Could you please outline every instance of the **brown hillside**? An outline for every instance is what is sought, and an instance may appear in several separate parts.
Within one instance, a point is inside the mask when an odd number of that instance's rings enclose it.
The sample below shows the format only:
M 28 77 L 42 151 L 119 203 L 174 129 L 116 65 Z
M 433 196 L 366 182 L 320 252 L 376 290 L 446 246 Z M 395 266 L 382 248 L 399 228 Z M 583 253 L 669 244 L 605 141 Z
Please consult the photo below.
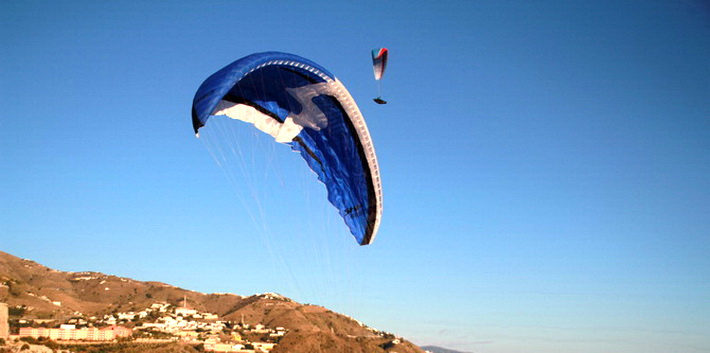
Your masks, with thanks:
M 374 338 L 355 337 L 330 334 L 323 332 L 296 332 L 286 336 L 280 343 L 271 353 L 328 353 L 332 352 L 345 353 L 423 353 L 422 349 L 408 342 L 394 343 L 392 339 L 382 337 Z
M 166 303 L 178 306 L 186 296 L 190 307 L 203 312 L 215 313 L 224 321 L 242 322 L 253 325 L 262 324 L 272 328 L 282 327 L 289 330 L 273 353 L 328 352 L 423 353 L 421 349 L 403 340 L 396 340 L 393 335 L 373 330 L 348 317 L 319 306 L 301 304 L 277 294 L 269 293 L 245 297 L 232 294 L 207 294 L 195 292 L 158 282 L 145 282 L 94 272 L 63 272 L 48 268 L 30 260 L 22 259 L 0 251 L 0 302 L 8 303 L 10 307 L 25 306 L 24 319 L 53 319 L 58 322 L 77 316 L 89 317 L 118 312 L 137 311 L 147 308 L 154 303 Z

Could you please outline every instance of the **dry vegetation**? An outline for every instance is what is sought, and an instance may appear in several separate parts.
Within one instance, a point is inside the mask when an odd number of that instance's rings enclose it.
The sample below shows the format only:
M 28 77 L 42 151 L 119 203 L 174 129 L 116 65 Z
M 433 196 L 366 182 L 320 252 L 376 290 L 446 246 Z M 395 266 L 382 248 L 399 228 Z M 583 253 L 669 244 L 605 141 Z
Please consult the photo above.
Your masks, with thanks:
M 238 322 L 242 320 L 249 325 L 263 324 L 269 327 L 283 327 L 289 330 L 272 353 L 326 352 L 373 352 L 422 353 L 421 349 L 406 341 L 397 343 L 393 335 L 375 331 L 350 318 L 318 306 L 301 304 L 277 295 L 256 295 L 245 297 L 232 294 L 204 294 L 183 289 L 159 282 L 144 282 L 93 272 L 60 272 L 28 260 L 21 259 L 0 251 L 0 302 L 8 303 L 14 316 L 30 319 L 53 319 L 57 322 L 81 315 L 88 317 L 120 312 L 139 311 L 154 303 L 161 302 L 177 305 L 186 297 L 191 306 L 199 311 L 216 313 L 221 320 Z M 148 346 L 131 343 L 122 343 L 120 352 L 194 352 L 199 348 L 183 345 L 162 345 Z M 110 352 L 107 347 L 87 346 L 85 352 Z

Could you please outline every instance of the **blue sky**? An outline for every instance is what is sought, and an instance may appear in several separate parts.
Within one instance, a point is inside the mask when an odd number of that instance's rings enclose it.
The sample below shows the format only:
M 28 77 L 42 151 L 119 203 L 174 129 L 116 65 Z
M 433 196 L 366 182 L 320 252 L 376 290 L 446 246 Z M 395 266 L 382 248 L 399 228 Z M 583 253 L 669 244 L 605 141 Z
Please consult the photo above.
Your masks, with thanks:
M 0 7 L 0 102 L 3 126 L 0 137 L 0 250 L 65 271 L 93 270 L 143 280 L 155 280 L 202 292 L 281 293 L 299 301 L 320 304 L 416 342 L 476 352 L 702 352 L 710 350 L 710 30 L 710 7 L 704 1 L 544 1 L 522 4 L 516 1 L 324 1 L 94 2 L 2 1 Z M 375 243 L 358 248 L 303 162 L 281 145 L 252 152 L 254 157 L 274 158 L 279 168 L 259 166 L 280 187 L 244 186 L 253 176 L 217 167 L 203 141 L 194 138 L 189 112 L 195 90 L 210 73 L 247 54 L 271 50 L 290 52 L 318 62 L 339 77 L 359 103 L 377 148 L 384 189 L 384 218 Z M 389 104 L 381 107 L 370 100 L 377 94 L 369 57 L 371 48 L 389 47 L 390 63 L 381 88 Z M 257 202 L 265 208 L 256 221 L 247 215 Z

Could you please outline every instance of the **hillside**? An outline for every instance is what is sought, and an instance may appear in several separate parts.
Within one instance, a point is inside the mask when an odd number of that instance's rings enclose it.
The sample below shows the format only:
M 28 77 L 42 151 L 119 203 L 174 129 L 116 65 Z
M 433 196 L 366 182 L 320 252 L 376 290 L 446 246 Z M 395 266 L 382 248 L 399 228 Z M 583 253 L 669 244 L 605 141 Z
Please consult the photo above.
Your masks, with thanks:
M 116 312 L 138 311 L 156 303 L 180 304 L 185 297 L 192 308 L 205 312 L 215 313 L 224 321 L 242 321 L 252 325 L 263 324 L 269 327 L 283 327 L 289 330 L 272 353 L 288 352 L 293 353 L 320 351 L 339 352 L 375 352 L 420 353 L 424 351 L 403 339 L 396 340 L 393 335 L 374 330 L 348 317 L 319 306 L 302 304 L 274 293 L 246 296 L 231 294 L 205 294 L 184 289 L 158 282 L 145 282 L 94 272 L 64 272 L 49 268 L 30 260 L 22 259 L 0 251 L 0 302 L 5 302 L 12 308 L 25 308 L 15 313 L 25 319 L 53 319 L 59 322 L 74 317 L 97 317 Z

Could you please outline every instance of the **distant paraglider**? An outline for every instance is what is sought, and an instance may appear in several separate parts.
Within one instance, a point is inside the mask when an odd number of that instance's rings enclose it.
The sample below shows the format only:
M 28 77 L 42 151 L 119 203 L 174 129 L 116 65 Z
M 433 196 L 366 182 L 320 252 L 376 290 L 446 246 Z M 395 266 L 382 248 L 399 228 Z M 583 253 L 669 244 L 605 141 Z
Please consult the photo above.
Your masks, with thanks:
M 289 145 L 291 149 L 299 153 L 327 189 L 327 198 L 338 210 L 357 242 L 362 245 L 370 244 L 376 236 L 381 221 L 383 200 L 378 164 L 373 145 L 368 129 L 357 105 L 343 84 L 332 74 L 321 66 L 307 59 L 291 54 L 275 52 L 253 54 L 240 59 L 219 70 L 204 81 L 195 94 L 192 109 L 192 120 L 195 133 L 208 123 L 209 119 L 226 117 L 250 123 L 260 130 L 274 137 L 276 141 Z
M 388 59 L 388 48 L 380 48 L 378 49 L 373 49 L 372 52 L 373 69 L 375 78 L 378 84 L 378 97 L 373 99 L 377 104 L 387 104 L 387 102 L 381 98 L 381 84 L 380 82 L 384 74 L 386 67 Z

